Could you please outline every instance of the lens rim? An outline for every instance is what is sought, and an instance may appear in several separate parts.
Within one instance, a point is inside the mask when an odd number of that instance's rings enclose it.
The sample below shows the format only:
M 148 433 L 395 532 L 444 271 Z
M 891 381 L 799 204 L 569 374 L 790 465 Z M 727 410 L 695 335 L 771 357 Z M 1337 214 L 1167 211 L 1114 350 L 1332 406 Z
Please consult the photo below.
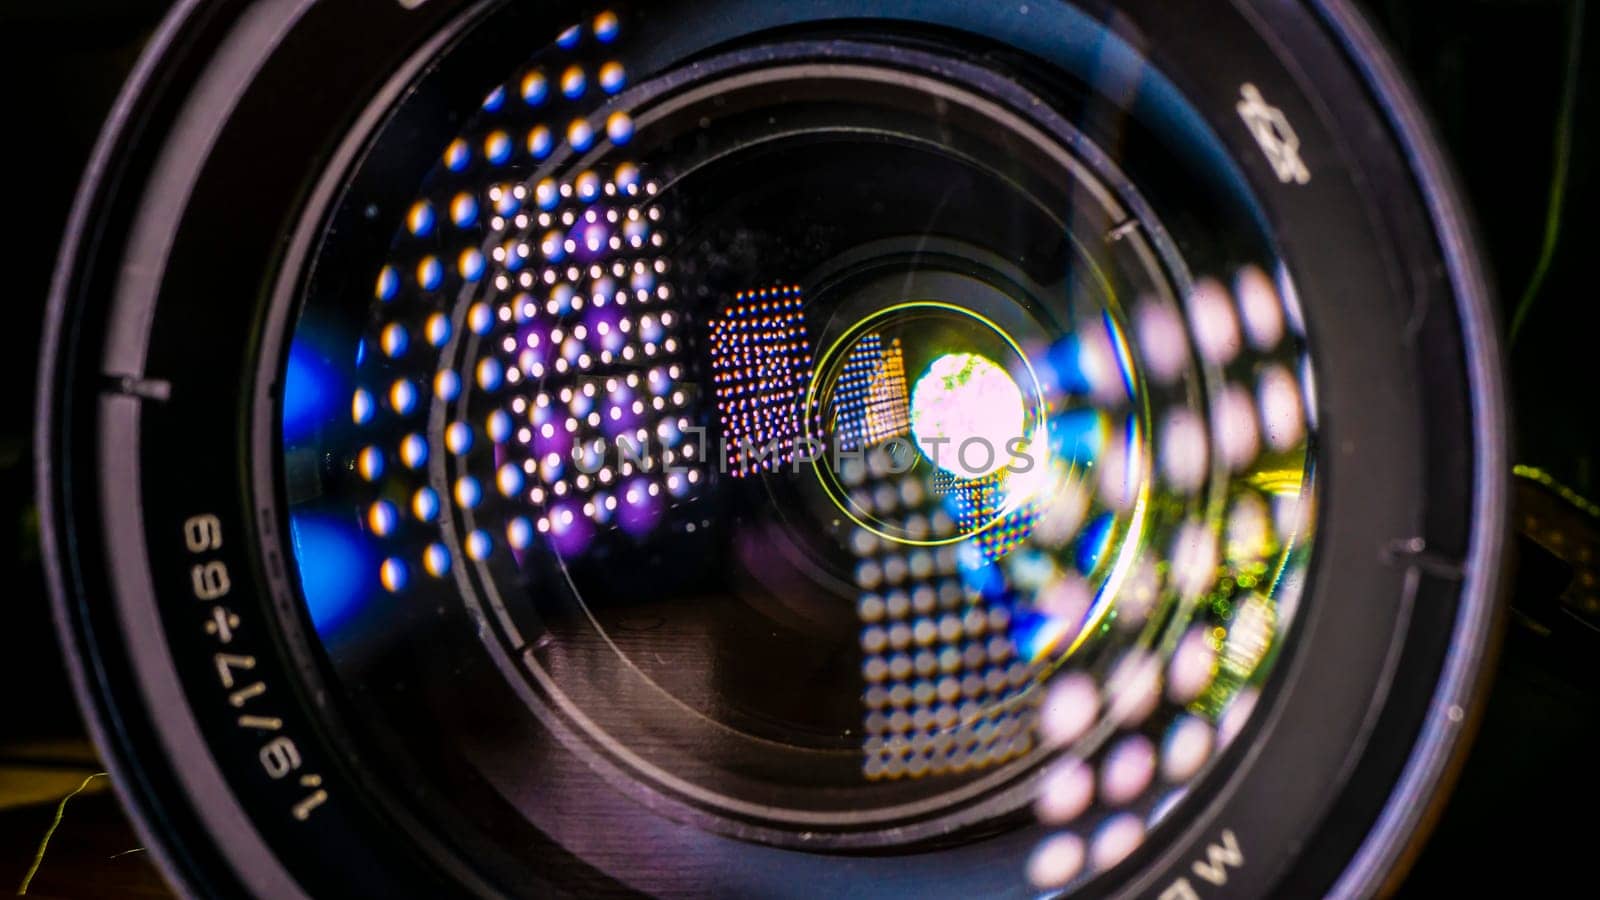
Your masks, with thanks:
M 241 785 L 252 746 L 207 743 L 199 724 L 220 714 L 193 710 L 183 688 L 201 659 L 158 616 L 172 615 L 179 582 L 168 579 L 158 602 L 141 513 L 150 516 L 171 497 L 115 497 L 155 469 L 129 451 L 157 434 L 166 388 L 143 357 L 149 306 L 104 320 L 116 294 L 141 286 L 116 281 L 123 253 L 163 264 L 194 251 L 194 223 L 181 208 L 153 214 L 134 185 L 182 183 L 174 166 L 186 127 L 226 118 L 227 92 L 262 74 L 256 67 L 267 57 L 281 78 L 288 46 L 301 62 L 331 63 L 301 39 L 312 29 L 388 44 L 362 61 L 368 73 L 349 82 L 357 95 L 468 5 L 434 1 L 413 14 L 383 3 L 340 14 L 293 4 L 182 5 L 166 23 L 119 103 L 74 211 L 51 299 L 41 376 L 38 452 L 42 523 L 56 613 L 79 696 L 122 790 L 131 796 L 147 840 L 172 876 L 199 893 L 237 886 L 277 896 L 321 883 L 285 867 L 235 794 L 259 799 L 262 785 Z M 1483 681 L 1496 613 L 1496 578 L 1502 577 L 1507 414 L 1488 291 L 1461 208 L 1413 102 L 1354 13 L 1342 1 L 1325 0 L 1313 11 L 1241 4 L 1296 47 L 1299 70 L 1316 72 L 1315 91 L 1347 126 L 1377 123 L 1388 144 L 1353 148 L 1395 192 L 1378 215 L 1391 225 L 1401 269 L 1443 258 L 1448 286 L 1428 283 L 1415 292 L 1432 304 L 1415 310 L 1420 345 L 1442 372 L 1461 371 L 1469 396 L 1443 396 L 1423 412 L 1440 420 L 1426 457 L 1450 462 L 1424 475 L 1445 482 L 1426 504 L 1422 543 L 1392 547 L 1395 571 L 1412 585 L 1415 610 L 1451 605 L 1447 669 L 1420 700 L 1429 717 L 1421 748 L 1408 741 L 1399 788 L 1384 787 L 1394 768 L 1354 772 L 1344 791 L 1378 797 L 1384 819 L 1348 869 L 1341 860 L 1349 835 L 1316 848 L 1346 886 L 1374 884 L 1391 869 L 1419 815 L 1405 804 L 1430 793 L 1455 755 Z M 1159 888 L 1203 855 L 1217 812 L 1142 856 L 1094 890 Z M 196 471 L 195 483 L 216 478 L 218 500 L 241 509 L 228 520 L 243 531 L 272 526 L 245 514 L 235 465 Z M 1253 186 L 1279 211 L 1303 202 L 1280 196 L 1271 172 L 1232 134 Z M 350 853 L 384 830 L 360 828 L 372 811 L 356 809 L 346 831 L 329 829 L 301 847 L 327 842 Z M 184 96 L 176 87 L 212 60 L 233 77 L 200 82 L 215 93 Z M 389 864 L 367 873 L 366 890 L 385 882 L 416 891 L 416 873 Z M 240 458 L 232 428 L 216 428 L 215 410 L 190 425 L 228 433 L 206 445 L 226 459 Z M 1231 886 L 1267 888 L 1283 874 L 1276 865 L 1245 866 Z M 1427 673 L 1445 648 L 1428 647 L 1418 660 L 1391 659 L 1387 677 L 1396 678 L 1414 664 Z M 320 122 L 342 122 L 350 97 L 314 99 Z M 283 563 L 239 555 L 236 571 L 258 579 Z M 1136 4 L 1140 23 L 1160 21 L 1159 4 Z M 1260 774 L 1258 753 L 1228 787 Z M 319 873 L 336 884 L 362 867 L 347 855 L 350 871 Z M 171 246 L 140 246 L 138 241 L 182 236 Z M 1226 110 L 1231 98 L 1211 96 L 1207 108 Z M 198 390 L 198 374 L 177 382 L 182 390 Z M 183 487 L 170 471 L 163 476 L 174 494 Z M 283 654 L 269 639 L 259 657 Z M 268 206 L 293 207 L 292 197 L 278 197 Z M 146 226 L 127 244 L 130 222 Z M 1388 116 L 1366 104 L 1369 90 Z M 192 653 L 182 668 L 171 654 Z M 223 166 L 220 151 L 203 165 Z M 179 449 L 168 431 L 165 450 Z M 96 358 L 102 341 L 112 356 Z

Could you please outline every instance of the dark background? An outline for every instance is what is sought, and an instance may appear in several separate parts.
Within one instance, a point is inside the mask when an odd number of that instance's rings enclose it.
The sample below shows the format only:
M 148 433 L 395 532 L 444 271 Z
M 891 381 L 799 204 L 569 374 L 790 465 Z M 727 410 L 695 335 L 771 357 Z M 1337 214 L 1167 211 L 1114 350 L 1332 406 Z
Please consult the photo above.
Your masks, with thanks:
M 1509 348 L 1517 423 L 1516 462 L 1540 468 L 1585 497 L 1600 498 L 1596 317 L 1597 285 L 1589 279 L 1598 226 L 1595 55 L 1581 0 L 1372 0 L 1366 4 L 1407 67 L 1456 163 L 1498 285 Z M 37 542 L 31 446 L 38 338 L 54 255 L 79 173 L 115 92 L 167 3 L 162 0 L 0 0 L 0 289 L 0 686 L 0 890 L 15 890 L 54 811 L 54 801 L 94 769 L 53 637 Z M 1514 617 L 1481 734 L 1457 792 L 1404 889 L 1417 896 L 1464 885 L 1536 888 L 1576 884 L 1589 869 L 1600 833 L 1594 818 L 1600 807 L 1600 645 L 1548 633 L 1536 608 L 1562 589 L 1562 570 L 1528 552 L 1513 600 L 1533 613 Z M 161 893 L 161 884 L 130 834 L 100 778 L 67 818 L 31 893 L 70 896 Z M 20 778 L 37 785 L 65 784 L 40 802 L 23 803 Z

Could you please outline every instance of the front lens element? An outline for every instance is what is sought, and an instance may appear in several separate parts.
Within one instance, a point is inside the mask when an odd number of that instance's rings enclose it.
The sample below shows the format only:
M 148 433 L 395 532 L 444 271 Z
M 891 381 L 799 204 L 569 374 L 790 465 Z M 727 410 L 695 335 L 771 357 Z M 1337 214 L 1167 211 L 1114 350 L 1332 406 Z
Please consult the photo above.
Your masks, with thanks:
M 847 40 L 765 39 L 652 69 L 651 32 L 621 10 L 575 25 L 493 87 L 457 134 L 439 133 L 433 166 L 404 204 L 369 212 L 397 219 L 392 245 L 353 276 L 362 293 L 310 289 L 288 350 L 280 436 L 292 545 L 308 618 L 353 712 L 348 728 L 378 765 L 423 775 L 422 807 L 468 826 L 463 842 L 513 846 L 522 827 L 550 836 L 588 865 L 624 880 L 639 878 L 626 848 L 567 826 L 574 816 L 611 816 L 614 832 L 645 840 L 663 815 L 713 839 L 812 850 L 958 844 L 1003 822 L 1036 816 L 1052 829 L 1017 882 L 1058 888 L 1111 866 L 1137 847 L 1246 721 L 1298 601 L 1313 531 L 1311 372 L 1291 277 L 1229 172 L 1161 156 L 1189 178 L 1139 184 L 1158 141 L 1124 161 L 1108 137 L 1135 131 L 1097 90 L 1023 61 L 979 65 L 945 52 L 937 36 L 905 46 L 869 25 Z M 1098 114 L 1091 134 L 1056 112 L 1063 97 Z M 593 779 L 640 804 L 624 814 L 595 798 Z M 515 826 L 483 825 L 482 803 L 510 809 Z

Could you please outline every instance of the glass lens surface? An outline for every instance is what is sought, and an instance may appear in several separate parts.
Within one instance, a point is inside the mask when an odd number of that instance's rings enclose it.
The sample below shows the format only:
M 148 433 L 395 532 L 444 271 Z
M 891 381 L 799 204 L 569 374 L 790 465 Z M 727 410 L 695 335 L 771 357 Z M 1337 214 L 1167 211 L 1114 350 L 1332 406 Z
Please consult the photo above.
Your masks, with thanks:
M 361 289 L 307 293 L 284 365 L 280 452 L 292 550 L 307 621 L 364 756 L 423 785 L 409 802 L 454 823 L 465 854 L 489 845 L 515 860 L 523 828 L 637 888 L 635 848 L 661 816 L 714 840 L 801 851 L 901 849 L 965 841 L 1009 822 L 1041 821 L 1050 831 L 1017 882 L 1060 888 L 1111 866 L 1137 846 L 1244 724 L 1297 606 L 1313 534 L 1311 371 L 1290 276 L 1227 166 L 1119 106 L 1107 85 L 1071 79 L 1040 61 L 982 59 L 870 24 L 823 44 L 785 31 L 661 63 L 661 22 L 616 9 L 529 42 L 538 49 L 472 110 L 420 136 L 435 159 L 402 209 L 372 209 L 399 222 L 385 253 L 349 278 Z

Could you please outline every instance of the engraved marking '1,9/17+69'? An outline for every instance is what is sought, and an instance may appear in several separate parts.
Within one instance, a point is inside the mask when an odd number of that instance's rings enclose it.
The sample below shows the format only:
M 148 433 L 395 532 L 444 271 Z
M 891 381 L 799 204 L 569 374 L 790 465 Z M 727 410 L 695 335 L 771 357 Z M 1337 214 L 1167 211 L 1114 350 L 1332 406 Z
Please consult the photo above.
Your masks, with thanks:
M 306 790 L 290 807 L 290 813 L 297 821 L 305 821 L 329 799 L 320 774 L 300 772 L 303 761 L 298 747 L 291 737 L 282 733 L 284 721 L 261 707 L 261 698 L 269 692 L 266 683 L 254 675 L 258 659 L 236 644 L 240 637 L 241 618 L 225 604 L 233 585 L 227 562 L 218 555 L 224 543 L 221 519 L 213 514 L 198 514 L 187 519 L 183 526 L 184 547 L 193 559 L 189 570 L 191 590 L 197 599 L 210 605 L 201 627 L 217 648 L 212 657 L 214 674 L 231 707 L 240 711 L 235 721 L 239 728 L 262 736 L 257 758 L 265 775 L 277 782 L 296 774 L 299 785 Z

